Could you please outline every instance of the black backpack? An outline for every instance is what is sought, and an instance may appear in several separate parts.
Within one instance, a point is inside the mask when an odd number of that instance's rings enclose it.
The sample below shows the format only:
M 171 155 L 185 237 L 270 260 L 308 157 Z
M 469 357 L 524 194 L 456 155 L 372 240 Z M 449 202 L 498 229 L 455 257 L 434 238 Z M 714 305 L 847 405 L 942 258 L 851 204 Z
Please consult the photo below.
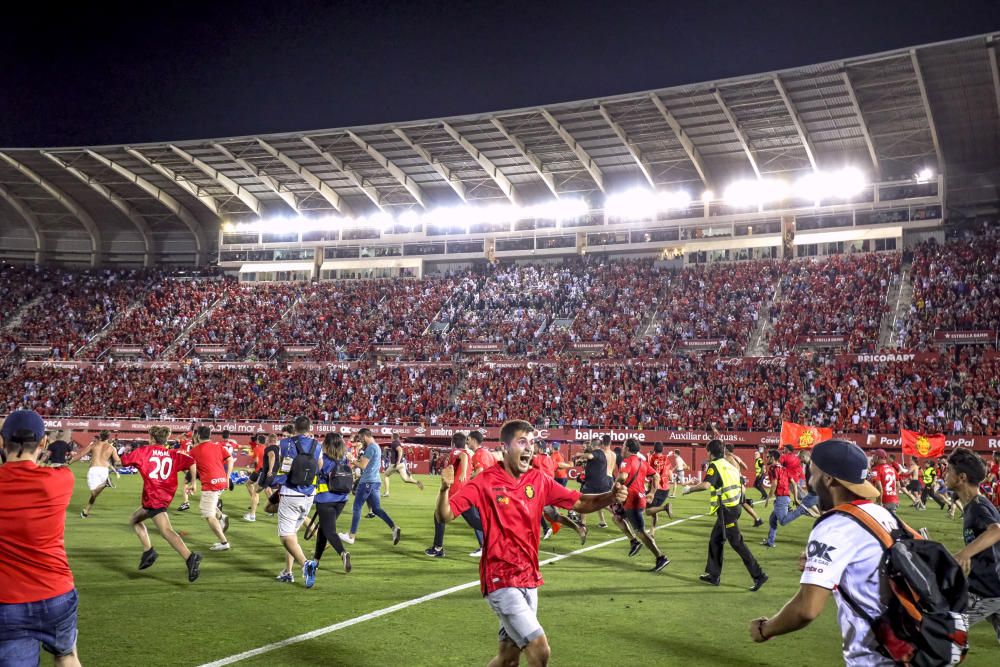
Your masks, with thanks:
M 318 471 L 318 461 L 315 455 L 316 447 L 320 444 L 315 440 L 311 440 L 312 448 L 307 452 L 300 447 L 300 437 L 296 436 L 293 440 L 296 454 L 292 461 L 286 480 L 286 485 L 292 487 L 308 486 L 313 484 Z
M 329 492 L 336 494 L 347 495 L 352 491 L 354 480 L 353 472 L 350 462 L 346 459 L 339 461 L 335 461 L 333 467 L 329 472 L 328 477 L 328 484 Z
M 898 526 L 891 533 L 869 514 L 853 503 L 836 506 L 833 511 L 849 516 L 880 542 L 885 551 L 879 567 L 881 604 L 887 609 L 880 617 L 872 619 L 857 603 L 846 589 L 839 588 L 842 598 L 856 614 L 867 621 L 873 630 L 876 651 L 901 665 L 924 667 L 955 665 L 963 661 L 968 650 L 968 619 L 964 613 L 968 599 L 968 584 L 962 571 L 948 550 L 941 544 L 923 537 L 897 518 Z

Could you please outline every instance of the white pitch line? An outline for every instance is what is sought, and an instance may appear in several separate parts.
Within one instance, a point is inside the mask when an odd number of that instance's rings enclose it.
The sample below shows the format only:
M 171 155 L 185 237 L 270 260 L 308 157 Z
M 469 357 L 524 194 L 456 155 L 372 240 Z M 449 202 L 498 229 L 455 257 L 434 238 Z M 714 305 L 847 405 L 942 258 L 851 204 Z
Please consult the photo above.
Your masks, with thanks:
M 477 580 L 455 586 L 409 600 L 344 621 L 224 658 L 198 666 L 201 667 L 221 667 L 232 664 L 282 648 L 316 638 L 371 620 L 464 590 L 479 586 L 481 582 Z M 553 563 L 625 540 L 625 535 L 541 561 L 540 566 Z M 657 529 L 673 526 L 684 522 L 702 518 L 706 515 L 700 514 L 659 525 Z

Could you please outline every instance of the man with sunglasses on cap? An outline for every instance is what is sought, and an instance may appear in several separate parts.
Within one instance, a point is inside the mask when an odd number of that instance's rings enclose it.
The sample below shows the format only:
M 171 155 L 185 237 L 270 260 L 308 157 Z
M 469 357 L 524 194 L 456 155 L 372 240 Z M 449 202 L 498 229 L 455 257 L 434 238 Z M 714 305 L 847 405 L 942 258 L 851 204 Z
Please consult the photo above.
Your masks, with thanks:
M 878 618 L 886 611 L 880 600 L 879 566 L 884 553 L 883 545 L 849 515 L 832 512 L 816 524 L 809 536 L 806 551 L 800 556 L 799 567 L 802 572 L 799 590 L 773 618 L 763 617 L 751 621 L 749 631 L 752 640 L 759 643 L 804 628 L 821 614 L 832 593 L 837 605 L 839 623 L 843 637 L 843 657 L 847 667 L 889 667 L 894 663 L 871 648 L 872 629 L 868 621 L 860 616 L 842 598 L 841 591 L 846 590 L 857 605 L 872 618 Z M 850 503 L 858 506 L 890 532 L 898 526 L 897 521 L 887 508 L 870 501 L 880 494 L 868 480 L 868 460 L 863 450 L 854 443 L 841 440 L 826 440 L 813 448 L 808 480 L 808 489 L 817 495 L 820 510 L 825 513 L 839 505 Z
M 65 667 L 80 666 L 76 650 L 78 597 L 64 546 L 65 514 L 73 492 L 74 480 L 72 472 L 64 466 L 37 466 L 38 451 L 47 444 L 44 420 L 35 411 L 19 410 L 11 413 L 4 422 L 0 434 L 8 462 L 0 467 L 0 665 L 39 665 L 41 648 L 55 656 L 55 665 Z

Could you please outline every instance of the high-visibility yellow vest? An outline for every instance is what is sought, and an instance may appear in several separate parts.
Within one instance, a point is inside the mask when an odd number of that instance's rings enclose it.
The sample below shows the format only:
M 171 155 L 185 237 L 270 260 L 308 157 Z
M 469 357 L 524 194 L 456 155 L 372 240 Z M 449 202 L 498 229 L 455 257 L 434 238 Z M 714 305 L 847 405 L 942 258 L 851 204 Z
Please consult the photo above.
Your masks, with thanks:
M 710 461 L 710 469 L 713 465 L 722 481 L 721 488 L 711 487 L 711 513 L 715 513 L 719 507 L 720 501 L 723 506 L 731 508 L 739 505 L 742 492 L 742 486 L 738 469 L 723 458 Z
M 925 485 L 929 485 L 934 483 L 937 474 L 936 470 L 932 467 L 923 470 L 923 480 Z
M 762 458 L 756 458 L 755 461 L 755 472 L 756 476 L 761 476 L 764 471 L 764 462 Z

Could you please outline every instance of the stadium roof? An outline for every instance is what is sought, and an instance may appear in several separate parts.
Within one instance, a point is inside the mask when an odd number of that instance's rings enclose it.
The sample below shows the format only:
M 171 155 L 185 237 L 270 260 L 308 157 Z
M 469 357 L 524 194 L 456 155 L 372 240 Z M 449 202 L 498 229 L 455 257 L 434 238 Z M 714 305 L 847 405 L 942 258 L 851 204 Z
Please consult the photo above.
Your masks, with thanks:
M 127 255 L 188 262 L 198 255 L 203 261 L 214 244 L 220 222 L 289 215 L 398 213 L 460 203 L 532 203 L 570 194 L 600 205 L 604 194 L 643 184 L 660 189 L 684 189 L 697 197 L 706 189 L 718 191 L 736 178 L 775 176 L 789 178 L 817 169 L 852 165 L 864 169 L 873 181 L 906 178 L 928 166 L 947 175 L 984 174 L 1000 166 L 1000 73 L 996 41 L 1000 34 L 989 34 L 798 68 L 630 94 L 475 115 L 291 133 L 134 145 L 0 150 L 0 243 L 5 247 L 53 255 L 96 252 L 111 261 Z

